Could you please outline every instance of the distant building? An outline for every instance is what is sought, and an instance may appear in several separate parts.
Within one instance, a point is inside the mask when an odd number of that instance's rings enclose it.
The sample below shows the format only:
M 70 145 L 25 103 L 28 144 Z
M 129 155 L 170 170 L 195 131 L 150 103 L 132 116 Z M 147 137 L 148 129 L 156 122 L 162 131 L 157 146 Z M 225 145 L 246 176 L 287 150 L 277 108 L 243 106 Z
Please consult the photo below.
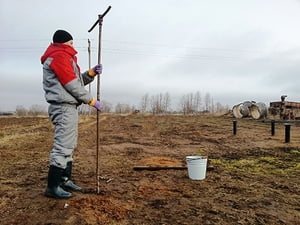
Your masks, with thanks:
M 4 112 L 0 111 L 0 116 L 6 116 L 15 115 L 16 113 L 11 111 L 7 112 L 2 111 Z

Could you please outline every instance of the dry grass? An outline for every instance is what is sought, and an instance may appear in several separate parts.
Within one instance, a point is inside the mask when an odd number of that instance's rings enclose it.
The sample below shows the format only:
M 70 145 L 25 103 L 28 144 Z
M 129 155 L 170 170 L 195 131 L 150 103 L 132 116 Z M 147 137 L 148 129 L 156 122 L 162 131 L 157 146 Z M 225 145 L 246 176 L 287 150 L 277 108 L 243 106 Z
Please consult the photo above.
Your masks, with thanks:
M 65 201 L 45 198 L 44 193 L 47 178 L 49 152 L 52 146 L 53 128 L 48 118 L 0 118 L 0 215 L 0 224 L 6 225 L 17 224 L 75 224 L 79 225 L 100 224 L 138 225 L 143 224 L 187 224 L 191 225 L 206 224 L 238 224 L 243 225 L 254 224 L 295 225 L 300 219 L 299 211 L 300 133 L 300 126 L 292 126 L 291 143 L 284 143 L 284 126 L 277 123 L 275 136 L 270 136 L 270 123 L 246 119 L 238 120 L 238 135 L 232 135 L 232 118 L 225 116 L 218 117 L 205 115 L 189 116 L 168 115 L 164 116 L 142 115 L 114 115 L 100 114 L 100 176 L 113 179 L 100 179 L 100 195 L 95 194 L 96 181 L 95 177 L 96 135 L 96 116 L 80 117 L 78 147 L 74 155 L 74 181 L 85 189 L 85 193 L 75 193 L 72 199 Z M 136 165 L 151 163 L 184 163 L 186 155 L 208 155 L 210 169 L 203 181 L 193 181 L 188 178 L 187 170 L 136 171 L 132 168 Z M 66 202 L 70 205 L 68 209 L 63 208 Z
M 291 159 L 277 157 L 267 156 L 250 158 L 236 159 L 211 159 L 212 164 L 217 166 L 224 170 L 233 171 L 241 173 L 257 175 L 275 175 L 279 174 L 283 175 L 300 173 L 300 164 L 297 160 L 297 158 Z M 293 154 L 299 155 L 299 151 L 295 149 Z

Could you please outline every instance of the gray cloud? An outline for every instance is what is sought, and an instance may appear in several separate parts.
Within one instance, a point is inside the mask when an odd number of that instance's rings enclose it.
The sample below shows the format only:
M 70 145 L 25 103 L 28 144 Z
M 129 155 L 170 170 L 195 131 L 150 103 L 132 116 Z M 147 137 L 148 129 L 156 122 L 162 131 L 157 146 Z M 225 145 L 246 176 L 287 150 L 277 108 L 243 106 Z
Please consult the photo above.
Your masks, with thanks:
M 299 1 L 263 1 L 257 0 L 199 1 L 193 0 L 175 2 L 170 0 L 141 2 L 136 0 L 122 1 L 60 1 L 56 0 L 45 2 L 37 0 L 18 1 L 2 0 L 0 4 L 0 24 L 1 28 L 0 43 L 0 93 L 1 109 L 14 109 L 16 105 L 23 105 L 27 107 L 34 104 L 46 104 L 43 98 L 41 66 L 39 59 L 45 49 L 51 41 L 53 32 L 59 28 L 66 29 L 72 33 L 78 53 L 79 63 L 83 71 L 88 68 L 87 38 L 92 39 L 92 65 L 97 62 L 97 29 L 90 33 L 86 32 L 97 18 L 98 14 L 105 10 L 108 5 L 112 5 L 112 10 L 105 19 L 102 32 L 102 60 L 104 71 L 101 80 L 101 92 L 104 99 L 115 104 L 119 102 L 137 105 L 142 95 L 169 92 L 174 99 L 179 99 L 181 95 L 199 91 L 204 95 L 208 92 L 217 101 L 231 106 L 245 100 L 254 100 L 267 102 L 279 99 L 281 94 L 287 94 L 290 100 L 299 100 L 298 87 L 300 70 L 298 65 L 300 32 L 298 30 L 300 18 L 299 12 L 300 6 Z M 93 95 L 96 87 L 93 83 Z

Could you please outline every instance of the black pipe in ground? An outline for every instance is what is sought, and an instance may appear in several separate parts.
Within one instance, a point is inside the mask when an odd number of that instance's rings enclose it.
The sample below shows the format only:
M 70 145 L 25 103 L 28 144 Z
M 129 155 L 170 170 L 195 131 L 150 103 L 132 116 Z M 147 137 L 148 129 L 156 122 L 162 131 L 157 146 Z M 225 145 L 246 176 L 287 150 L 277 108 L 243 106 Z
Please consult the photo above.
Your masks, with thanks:
M 291 124 L 286 123 L 285 126 L 285 142 L 288 143 L 290 142 L 290 136 Z

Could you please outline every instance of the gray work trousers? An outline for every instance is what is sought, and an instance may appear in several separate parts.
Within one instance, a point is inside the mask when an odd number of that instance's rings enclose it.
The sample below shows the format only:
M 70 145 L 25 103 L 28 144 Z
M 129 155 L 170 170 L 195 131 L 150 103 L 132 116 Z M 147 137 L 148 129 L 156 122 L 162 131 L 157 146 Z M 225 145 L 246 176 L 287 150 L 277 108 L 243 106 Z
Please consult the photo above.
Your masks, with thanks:
M 54 139 L 53 148 L 50 153 L 50 165 L 58 167 L 64 169 L 66 168 L 68 162 L 73 161 L 73 150 L 77 147 L 78 129 L 78 113 L 76 105 L 60 104 L 50 104 L 48 110 L 49 116 L 52 122 L 55 127 L 54 132 Z

